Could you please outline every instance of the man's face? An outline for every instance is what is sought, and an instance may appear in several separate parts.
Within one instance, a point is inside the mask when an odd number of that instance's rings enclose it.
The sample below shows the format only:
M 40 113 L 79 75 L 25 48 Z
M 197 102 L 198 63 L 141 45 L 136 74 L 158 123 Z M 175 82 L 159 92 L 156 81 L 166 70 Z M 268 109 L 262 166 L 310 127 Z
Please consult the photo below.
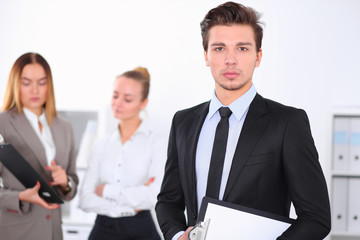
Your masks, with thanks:
M 208 47 L 207 52 L 204 52 L 206 65 L 210 67 L 213 76 L 215 80 L 215 89 L 217 90 L 237 91 L 246 92 L 251 86 L 254 69 L 260 65 L 262 54 L 261 49 L 257 52 L 253 28 L 247 25 L 234 24 L 230 26 L 220 25 L 214 26 L 209 30 Z

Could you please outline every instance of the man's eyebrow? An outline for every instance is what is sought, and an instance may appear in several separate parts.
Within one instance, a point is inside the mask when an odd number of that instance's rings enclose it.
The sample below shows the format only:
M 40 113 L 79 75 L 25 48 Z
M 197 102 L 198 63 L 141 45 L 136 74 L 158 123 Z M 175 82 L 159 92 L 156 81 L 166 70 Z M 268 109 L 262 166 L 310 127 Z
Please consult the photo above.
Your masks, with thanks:
M 239 46 L 248 45 L 249 46 L 251 46 L 254 45 L 250 42 L 239 42 L 235 45 Z
M 214 42 L 216 43 L 212 43 L 210 46 L 210 47 L 217 46 L 225 46 L 225 44 L 220 42 Z
M 254 45 L 250 42 L 239 42 L 235 45 L 238 46 L 243 46 L 245 45 L 250 46 Z M 225 44 L 221 42 L 214 42 L 216 43 L 212 43 L 210 46 L 210 47 L 219 46 L 225 46 Z

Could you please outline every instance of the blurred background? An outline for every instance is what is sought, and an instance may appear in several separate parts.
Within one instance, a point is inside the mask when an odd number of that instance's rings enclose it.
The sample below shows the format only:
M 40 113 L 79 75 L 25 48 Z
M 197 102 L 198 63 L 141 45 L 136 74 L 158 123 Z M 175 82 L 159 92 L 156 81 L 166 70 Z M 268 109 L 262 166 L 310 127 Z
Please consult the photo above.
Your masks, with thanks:
M 80 147 L 88 118 L 100 121 L 96 129 L 104 132 L 111 121 L 109 106 L 113 82 L 116 76 L 137 66 L 147 67 L 151 75 L 151 86 L 148 106 L 145 114 L 164 135 L 168 134 L 173 114 L 178 110 L 189 107 L 210 99 L 214 89 L 214 83 L 209 69 L 205 65 L 199 23 L 210 9 L 224 2 L 215 0 L 34 0 L 0 0 L 0 99 L 3 99 L 7 78 L 13 63 L 23 53 L 31 51 L 38 52 L 48 60 L 53 72 L 57 108 L 66 116 L 73 120 L 82 119 L 78 126 L 83 129 L 78 133 L 78 143 Z M 284 104 L 302 108 L 308 113 L 321 164 L 331 190 L 333 118 L 336 113 L 355 115 L 360 115 L 360 64 L 358 58 L 360 54 L 360 0 L 243 0 L 242 4 L 252 7 L 263 14 L 262 20 L 265 24 L 263 43 L 263 57 L 261 65 L 255 72 L 253 81 L 259 93 L 263 96 L 280 102 Z M 338 239 L 360 239 L 360 235 L 354 238 L 335 238 Z M 79 169 L 86 168 L 86 162 Z

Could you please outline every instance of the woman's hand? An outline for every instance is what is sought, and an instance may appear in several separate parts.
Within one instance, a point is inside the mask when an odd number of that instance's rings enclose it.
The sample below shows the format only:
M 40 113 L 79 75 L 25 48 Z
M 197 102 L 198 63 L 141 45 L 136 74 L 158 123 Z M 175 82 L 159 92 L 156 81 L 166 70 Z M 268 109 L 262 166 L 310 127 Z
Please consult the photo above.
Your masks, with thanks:
M 103 191 L 105 186 L 105 184 L 101 184 L 97 186 L 96 186 L 95 190 L 95 194 L 99 196 L 100 197 L 104 196 L 103 195 Z
M 154 182 L 155 178 L 156 177 L 152 177 L 143 185 L 148 186 L 152 183 Z
M 40 184 L 38 181 L 35 186 L 33 188 L 29 188 L 19 193 L 19 200 L 42 206 L 43 207 L 50 210 L 56 209 L 60 207 L 59 204 L 53 203 L 48 203 L 43 199 L 40 197 L 38 192 L 40 188 Z
M 143 185 L 148 186 L 154 182 L 155 178 L 156 177 L 152 177 Z M 135 212 L 139 212 L 143 210 L 140 209 L 135 209 Z
M 67 189 L 68 187 L 68 180 L 66 172 L 61 166 L 56 164 L 54 160 L 51 161 L 51 166 L 47 166 L 46 168 L 51 171 L 51 175 L 53 180 L 50 184 L 52 186 L 58 186 L 62 188 L 63 189 Z

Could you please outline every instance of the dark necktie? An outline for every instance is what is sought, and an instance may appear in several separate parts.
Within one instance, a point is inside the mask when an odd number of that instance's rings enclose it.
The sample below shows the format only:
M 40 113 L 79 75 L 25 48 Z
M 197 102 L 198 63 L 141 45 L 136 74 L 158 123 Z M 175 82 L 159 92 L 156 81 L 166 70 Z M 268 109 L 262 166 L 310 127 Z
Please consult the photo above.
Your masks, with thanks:
M 206 196 L 211 197 L 217 199 L 219 198 L 219 194 L 222 174 L 227 143 L 229 128 L 229 118 L 232 113 L 228 107 L 220 107 L 219 111 L 221 118 L 218 124 L 216 129 L 213 147 L 212 152 L 210 165 L 209 170 L 207 184 Z

